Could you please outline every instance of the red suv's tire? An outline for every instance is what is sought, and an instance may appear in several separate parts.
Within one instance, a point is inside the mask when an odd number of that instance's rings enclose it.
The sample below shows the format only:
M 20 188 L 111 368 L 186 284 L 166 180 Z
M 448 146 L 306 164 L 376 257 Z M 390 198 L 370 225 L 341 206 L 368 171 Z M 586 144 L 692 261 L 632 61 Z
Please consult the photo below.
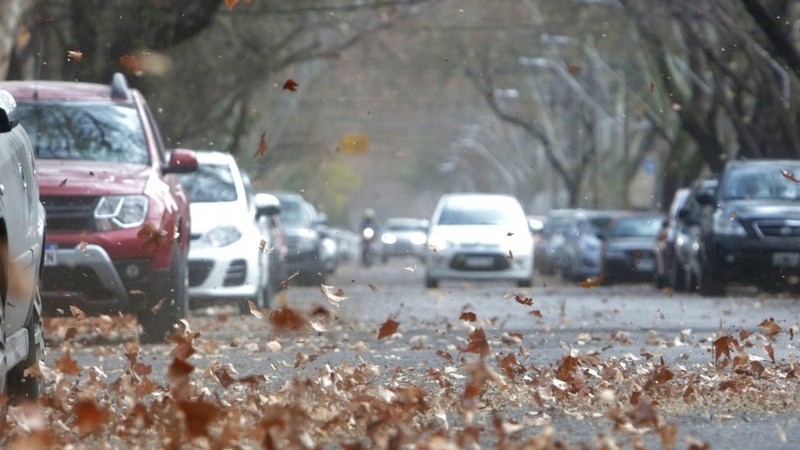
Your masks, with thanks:
M 141 327 L 141 332 L 139 336 L 140 343 L 161 343 L 172 334 L 174 325 L 186 316 L 188 309 L 188 273 L 186 259 L 181 253 L 179 244 L 175 241 L 171 266 L 168 278 L 159 284 L 161 288 L 155 289 L 149 297 L 156 305 L 163 299 L 160 308 L 154 312 L 152 307 L 138 312 L 138 322 Z

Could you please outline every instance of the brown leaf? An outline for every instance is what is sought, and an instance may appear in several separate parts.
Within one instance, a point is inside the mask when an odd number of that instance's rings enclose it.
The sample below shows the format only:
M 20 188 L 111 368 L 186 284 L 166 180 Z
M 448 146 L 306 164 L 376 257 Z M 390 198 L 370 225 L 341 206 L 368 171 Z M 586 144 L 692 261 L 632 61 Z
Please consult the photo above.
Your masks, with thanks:
M 262 320 L 265 316 L 264 315 L 258 307 L 253 301 L 248 299 L 248 307 L 251 314 L 256 317 Z
M 255 157 L 261 157 L 265 156 L 268 147 L 265 136 L 265 133 L 262 132 L 257 150 L 255 154 Z
M 142 74 L 141 65 L 140 61 L 136 56 L 130 55 L 124 55 L 119 58 L 119 64 L 122 69 L 126 72 L 130 74 L 138 76 Z
M 368 286 L 372 292 L 378 292 L 378 288 L 372 284 L 368 284 Z
M 651 78 L 649 87 L 651 95 L 653 93 L 654 93 L 656 85 L 655 84 L 654 79 L 653 81 Z
M 453 356 L 447 352 L 443 350 L 438 350 L 436 353 L 437 356 L 441 357 L 451 363 L 454 361 Z
M 298 277 L 300 273 L 301 272 L 297 271 L 291 275 L 286 279 L 281 281 L 280 284 L 283 289 L 288 289 L 289 285 L 289 283 L 293 278 Z
M 143 248 L 146 250 L 151 247 L 157 250 L 162 244 L 166 244 L 169 236 L 166 230 L 157 228 L 150 222 L 146 222 L 137 233 L 137 237 L 143 241 Z
M 73 327 L 69 327 L 66 331 L 64 338 L 67 342 L 68 341 L 77 335 L 77 328 Z
M 477 320 L 477 315 L 473 312 L 464 312 L 460 315 L 459 319 L 462 320 L 469 321 L 473 322 Z
M 168 368 L 167 377 L 171 385 L 176 386 L 183 385 L 189 381 L 189 377 L 196 367 L 180 358 L 175 358 Z
M 572 356 L 568 355 L 561 360 L 557 369 L 556 376 L 559 379 L 566 382 L 571 382 L 573 377 L 572 375 L 574 371 L 578 368 L 580 363 L 580 359 Z
M 190 439 L 194 439 L 198 437 L 208 437 L 208 426 L 215 421 L 221 415 L 221 408 L 216 404 L 201 400 L 182 400 L 178 402 L 178 406 L 184 414 L 185 418 L 186 430 Z
M 795 176 L 794 173 L 788 171 L 784 169 L 780 170 L 781 175 L 790 180 L 796 183 L 800 183 L 800 179 Z
M 591 288 L 601 286 L 602 281 L 603 277 L 601 276 L 597 276 L 599 277 L 592 277 L 585 279 L 585 280 L 578 283 L 579 286 L 585 288 Z
M 225 0 L 225 3 L 229 11 L 233 9 L 239 2 L 241 0 Z
M 481 327 L 469 333 L 469 341 L 467 347 L 459 350 L 463 352 L 468 353 L 474 353 L 484 357 L 488 356 L 491 352 L 491 348 L 489 344 L 484 331 Z
M 530 306 L 532 306 L 533 302 L 532 298 L 525 296 L 521 294 L 516 294 L 514 297 L 515 301 L 523 305 Z
M 782 329 L 774 320 L 773 318 L 768 318 L 770 319 L 763 320 L 758 326 L 763 329 L 764 329 L 768 336 L 772 337 L 779 333 Z
M 67 52 L 67 58 L 72 61 L 79 62 L 82 60 L 83 53 L 79 51 L 71 50 Z
M 722 355 L 724 354 L 729 360 L 733 361 L 731 355 L 731 348 L 737 345 L 736 339 L 730 335 L 726 334 L 719 338 L 714 341 L 713 344 L 715 362 L 717 362 Z
M 59 188 L 66 186 L 68 179 L 66 178 L 62 180 L 58 185 Z
M 78 376 L 80 372 L 77 361 L 72 359 L 71 357 L 69 348 L 67 348 L 63 355 L 56 362 L 56 369 L 63 374 L 68 375 Z
M 86 314 L 78 307 L 70 304 L 69 308 L 72 315 L 74 317 L 80 321 L 84 320 L 86 318 Z
M 270 311 L 268 319 L 272 326 L 279 332 L 299 331 L 307 329 L 310 324 L 308 319 L 304 316 L 288 307 L 283 307 L 278 309 Z
M 388 318 L 381 326 L 379 331 L 378 340 L 396 333 L 400 324 L 391 318 Z
M 765 351 L 770 358 L 773 363 L 777 362 L 776 361 L 774 353 L 774 348 L 772 344 L 764 344 L 763 347 Z
M 83 436 L 101 429 L 108 421 L 109 415 L 107 410 L 98 406 L 93 400 L 81 400 L 74 406 L 72 411 L 75 417 L 75 424 L 78 430 L 79 435 Z
M 194 338 L 198 335 L 193 335 L 189 332 L 184 332 L 180 333 L 176 333 L 169 338 L 168 340 L 176 344 L 169 354 L 174 358 L 185 360 L 197 352 L 193 346 Z
M 162 298 L 151 308 L 151 313 L 155 315 L 156 314 L 157 314 L 163 305 L 166 299 L 166 297 Z
M 288 79 L 287 79 L 283 85 L 283 90 L 293 91 L 292 92 L 296 91 L 298 86 L 299 86 L 297 82 L 290 78 Z

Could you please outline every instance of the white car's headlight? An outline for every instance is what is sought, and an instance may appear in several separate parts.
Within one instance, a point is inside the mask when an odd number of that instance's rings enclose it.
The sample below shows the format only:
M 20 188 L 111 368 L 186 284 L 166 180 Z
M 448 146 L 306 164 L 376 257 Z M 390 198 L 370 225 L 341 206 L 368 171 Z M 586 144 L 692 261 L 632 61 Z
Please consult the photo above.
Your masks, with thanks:
M 146 218 L 148 205 L 147 197 L 142 195 L 117 195 L 115 196 L 105 196 L 100 199 L 94 211 L 94 216 L 97 229 L 103 231 L 118 229 L 124 229 L 137 227 L 143 224 Z
M 223 247 L 234 243 L 242 237 L 242 233 L 237 227 L 230 225 L 216 227 L 210 230 L 203 236 L 202 240 L 216 247 Z
M 390 245 L 394 244 L 397 242 L 397 238 L 394 234 L 390 233 L 384 233 L 381 237 L 381 241 L 385 244 Z
M 726 213 L 722 210 L 715 210 L 713 217 L 713 230 L 715 234 L 722 235 L 743 236 L 747 235 L 746 231 L 740 222 L 736 218 L 734 214 Z

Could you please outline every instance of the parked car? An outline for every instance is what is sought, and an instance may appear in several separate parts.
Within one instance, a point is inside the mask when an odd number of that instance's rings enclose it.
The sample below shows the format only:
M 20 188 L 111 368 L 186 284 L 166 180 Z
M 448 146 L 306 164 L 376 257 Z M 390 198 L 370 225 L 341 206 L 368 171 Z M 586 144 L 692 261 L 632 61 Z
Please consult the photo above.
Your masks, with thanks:
M 536 268 L 540 273 L 550 275 L 556 274 L 561 264 L 563 246 L 565 242 L 565 234 L 568 229 L 571 218 L 579 211 L 576 209 L 557 209 L 550 212 L 542 229 L 539 244 L 536 248 L 535 262 Z
M 25 370 L 44 360 L 44 330 L 38 286 L 41 273 L 45 238 L 45 211 L 40 201 L 33 152 L 29 137 L 24 128 L 19 125 L 15 100 L 7 91 L 0 91 L 0 396 L 5 395 L 12 404 L 23 400 L 35 401 L 41 391 L 41 383 L 36 377 L 25 375 Z M 5 422 L 7 404 L 4 400 L 0 405 L 0 424 Z
M 142 342 L 162 342 L 179 320 L 185 317 L 188 305 L 186 260 L 190 225 L 189 203 L 176 174 L 196 171 L 197 161 L 193 152 L 181 149 L 168 151 L 164 148 L 157 125 L 141 92 L 129 87 L 124 76 L 117 72 L 109 84 L 50 81 L 13 81 L 0 83 L 0 89 L 7 89 L 17 98 L 20 122 L 29 132 L 37 163 L 41 200 L 47 212 L 47 235 L 41 289 L 44 312 L 48 315 L 70 314 L 70 306 L 76 306 L 89 315 L 127 313 L 137 314 L 142 330 L 139 337 Z
M 679 225 L 682 231 L 676 240 L 676 256 L 683 264 L 685 283 L 688 290 L 694 291 L 699 289 L 699 282 L 701 269 L 700 265 L 701 229 L 700 224 L 702 215 L 710 213 L 716 205 L 699 203 L 698 198 L 714 197 L 719 180 L 714 174 L 697 180 L 690 185 L 690 193 L 684 206 L 678 211 Z
M 669 287 L 678 291 L 688 290 L 685 266 L 685 262 L 679 259 L 677 248 L 687 240 L 686 230 L 679 216 L 679 211 L 682 210 L 690 196 L 691 189 L 687 188 L 680 188 L 675 192 L 666 217 L 663 221 L 656 240 L 655 250 L 656 272 L 654 279 L 655 286 L 659 289 Z
M 708 207 L 695 219 L 700 228 L 699 253 L 699 292 L 708 296 L 724 295 L 727 284 L 732 283 L 757 286 L 766 291 L 789 289 L 800 290 L 800 186 L 793 175 L 800 172 L 800 160 L 750 160 L 728 162 L 720 176 L 719 184 L 715 193 L 704 192 L 697 197 L 698 202 Z
M 411 256 L 423 260 L 425 255 L 427 235 L 428 221 L 424 219 L 408 218 L 389 218 L 384 223 L 381 236 L 381 259 L 384 263 L 393 257 L 404 257 Z
M 515 281 L 519 287 L 530 287 L 533 282 L 533 242 L 524 212 L 517 199 L 510 195 L 470 193 L 451 193 L 441 197 L 433 213 L 428 231 L 425 276 L 426 288 L 436 288 L 441 279 L 501 280 Z
M 601 236 L 606 233 L 615 216 L 619 215 L 620 211 L 606 210 L 582 210 L 575 213 L 569 223 L 569 227 L 564 234 L 565 238 L 561 253 L 560 264 L 560 270 L 563 278 L 570 281 L 578 281 L 593 277 L 600 276 L 602 240 Z
M 263 249 L 269 256 L 269 279 L 272 285 L 272 292 L 276 293 L 282 290 L 282 283 L 288 276 L 286 265 L 288 250 L 282 224 L 279 213 L 281 208 L 279 199 L 273 195 L 265 193 L 259 193 L 255 195 L 256 215 L 256 221 L 264 241 Z M 250 182 L 245 178 L 247 187 Z
M 336 246 L 324 216 L 320 216 L 314 207 L 301 195 L 297 193 L 284 191 L 270 192 L 279 199 L 281 206 L 280 219 L 283 225 L 287 248 L 286 271 L 291 277 L 295 272 L 299 272 L 299 282 L 306 284 L 324 283 L 328 275 L 336 266 Z
M 249 313 L 248 301 L 252 301 L 260 308 L 266 308 L 273 294 L 267 250 L 261 245 L 262 235 L 256 223 L 256 209 L 252 193 L 247 192 L 242 174 L 233 156 L 229 154 L 215 151 L 197 151 L 198 169 L 193 173 L 181 175 L 181 181 L 189 198 L 192 220 L 190 232 L 191 241 L 188 258 L 190 306 L 194 308 L 211 304 L 230 303 L 240 306 L 242 313 Z
M 337 261 L 340 263 L 358 261 L 360 254 L 361 237 L 352 231 L 340 228 L 331 228 L 330 235 L 336 240 L 336 247 Z
M 629 213 L 615 217 L 603 239 L 601 274 L 603 284 L 609 285 L 618 282 L 651 281 L 655 274 L 655 261 L 654 250 L 656 239 L 664 218 L 661 213 Z

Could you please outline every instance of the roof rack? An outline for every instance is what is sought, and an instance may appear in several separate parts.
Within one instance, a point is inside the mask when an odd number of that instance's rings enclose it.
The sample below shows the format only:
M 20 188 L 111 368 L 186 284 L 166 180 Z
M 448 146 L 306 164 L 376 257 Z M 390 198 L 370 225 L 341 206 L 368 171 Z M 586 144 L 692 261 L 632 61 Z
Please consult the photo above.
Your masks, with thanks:
M 111 84 L 111 96 L 113 99 L 126 100 L 132 100 L 132 98 L 128 84 L 124 74 L 117 72 L 113 74 Z

